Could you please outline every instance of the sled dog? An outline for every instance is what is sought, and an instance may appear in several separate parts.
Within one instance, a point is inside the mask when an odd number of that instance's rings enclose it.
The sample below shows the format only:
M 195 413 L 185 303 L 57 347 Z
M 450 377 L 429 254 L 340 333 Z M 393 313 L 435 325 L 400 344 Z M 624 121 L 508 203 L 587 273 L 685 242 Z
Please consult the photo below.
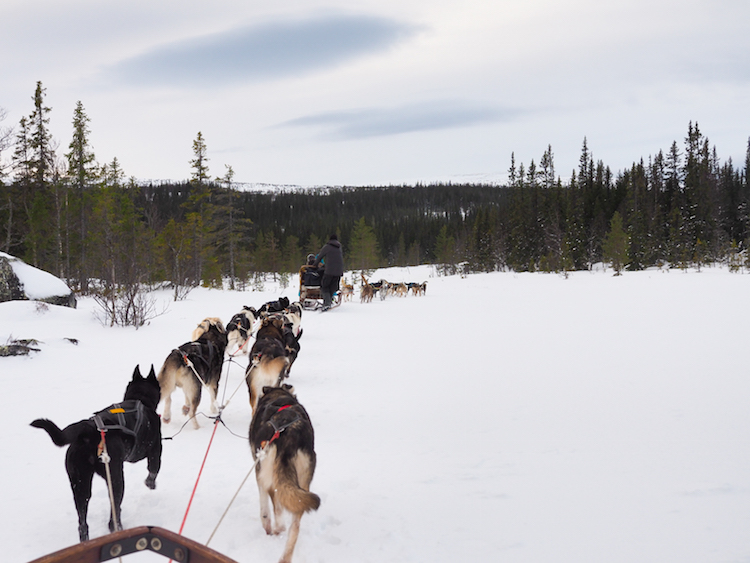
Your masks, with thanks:
M 306 512 L 319 509 L 320 497 L 309 490 L 316 464 L 316 455 L 314 449 L 314 431 L 307 412 L 288 389 L 279 387 L 265 387 L 252 419 L 249 431 L 249 439 L 254 459 L 260 458 L 255 468 L 260 500 L 260 516 L 263 527 L 267 534 L 279 534 L 285 530 L 282 517 L 284 509 L 291 513 L 291 522 L 285 547 L 280 562 L 290 563 L 298 537 L 301 517 Z M 269 498 L 273 507 L 273 520 L 270 512 Z
M 88 539 L 87 511 L 91 494 L 93 477 L 95 473 L 106 479 L 105 464 L 100 457 L 105 449 L 110 458 L 110 471 L 115 509 L 114 519 L 110 517 L 109 530 L 121 529 L 120 522 L 121 507 L 124 491 L 124 461 L 135 463 L 147 457 L 148 476 L 145 481 L 147 487 L 154 489 L 156 485 L 155 481 L 160 468 L 162 447 L 160 422 L 156 409 L 159 403 L 160 391 L 153 365 L 147 378 L 143 378 L 137 365 L 125 392 L 124 400 L 96 413 L 92 418 L 74 423 L 61 430 L 55 423 L 46 419 L 35 419 L 30 426 L 45 429 L 56 446 L 68 446 L 65 463 L 73 494 L 78 517 L 80 542 Z
M 262 323 L 256 335 L 256 339 L 250 353 L 251 358 L 246 371 L 246 382 L 248 386 L 251 409 L 254 413 L 260 397 L 265 386 L 278 386 L 287 377 L 291 362 L 285 346 L 284 331 L 284 320 L 276 317 L 268 317 L 263 319 Z
M 284 311 L 290 304 L 289 298 L 285 297 L 281 297 L 275 301 L 270 301 L 262 305 L 258 311 L 260 316 L 266 316 L 267 314 Z
M 258 317 L 257 311 L 252 307 L 244 306 L 240 312 L 234 315 L 230 321 L 226 326 L 227 338 L 227 352 L 233 355 L 239 354 L 244 355 L 248 354 L 247 342 L 252 334 L 253 325 Z
M 227 341 L 226 329 L 218 318 L 210 317 L 201 322 L 193 333 L 194 340 L 186 343 L 171 351 L 167 357 L 158 375 L 158 380 L 161 386 L 161 398 L 164 403 L 162 419 L 165 424 L 171 422 L 171 396 L 176 387 L 181 387 L 185 396 L 185 404 L 182 409 L 183 413 L 193 420 L 193 425 L 196 430 L 199 426 L 195 413 L 200 403 L 203 385 L 208 388 L 211 398 L 211 411 L 217 413 L 216 398 Z

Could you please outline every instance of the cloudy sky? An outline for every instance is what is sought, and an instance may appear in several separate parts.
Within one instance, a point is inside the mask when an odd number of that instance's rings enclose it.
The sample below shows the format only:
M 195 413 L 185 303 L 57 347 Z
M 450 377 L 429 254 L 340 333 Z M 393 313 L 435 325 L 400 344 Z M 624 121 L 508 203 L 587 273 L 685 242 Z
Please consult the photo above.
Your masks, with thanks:
M 513 152 L 517 163 L 537 161 L 551 144 L 557 173 L 566 181 L 578 163 L 584 136 L 594 157 L 617 171 L 684 140 L 689 122 L 697 122 L 724 162 L 728 157 L 743 166 L 750 130 L 750 6 L 748 0 L 369 0 L 358 1 L 152 0 L 3 0 L 0 10 L 0 105 L 8 114 L 0 126 L 11 127 L 32 111 L 35 82 L 42 81 L 59 155 L 68 151 L 75 105 L 80 99 L 90 120 L 91 142 L 100 164 L 118 158 L 126 174 L 141 179 L 188 179 L 193 141 L 200 130 L 207 144 L 211 176 L 221 176 L 230 164 L 241 182 L 310 185 L 369 185 L 442 180 L 503 181 Z

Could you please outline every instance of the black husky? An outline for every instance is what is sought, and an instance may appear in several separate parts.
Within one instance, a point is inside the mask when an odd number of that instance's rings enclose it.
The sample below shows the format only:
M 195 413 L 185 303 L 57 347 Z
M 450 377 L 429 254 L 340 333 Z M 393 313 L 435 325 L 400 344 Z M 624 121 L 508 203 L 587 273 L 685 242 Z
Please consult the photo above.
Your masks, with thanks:
M 316 455 L 314 449 L 314 431 L 306 410 L 296 399 L 289 386 L 279 387 L 264 387 L 249 428 L 249 439 L 254 459 L 259 457 L 259 452 L 263 452 L 256 466 L 256 477 L 259 490 L 261 523 L 267 534 L 279 534 L 285 529 L 281 519 L 283 508 L 290 512 L 292 517 L 282 562 L 290 562 L 299 532 L 300 520 L 305 512 L 319 509 L 320 497 L 309 491 L 316 464 Z M 274 520 L 272 525 L 268 502 L 273 504 Z
M 66 454 L 66 468 L 70 481 L 79 520 L 79 534 L 81 542 L 88 539 L 87 511 L 91 493 L 93 476 L 95 472 L 106 479 L 105 464 L 100 458 L 105 446 L 110 459 L 110 470 L 114 500 L 116 522 L 120 524 L 120 509 L 124 491 L 123 465 L 125 461 L 133 463 L 147 458 L 148 476 L 144 483 L 152 490 L 156 487 L 155 481 L 160 468 L 162 447 L 161 440 L 161 424 L 156 410 L 161 394 L 153 366 L 147 378 L 143 378 L 138 367 L 134 369 L 133 377 L 126 389 L 123 401 L 96 413 L 92 418 L 72 424 L 61 430 L 56 424 L 46 419 L 35 419 L 30 426 L 45 429 L 56 446 L 70 445 Z M 112 532 L 115 528 L 115 522 L 110 518 L 109 527 Z

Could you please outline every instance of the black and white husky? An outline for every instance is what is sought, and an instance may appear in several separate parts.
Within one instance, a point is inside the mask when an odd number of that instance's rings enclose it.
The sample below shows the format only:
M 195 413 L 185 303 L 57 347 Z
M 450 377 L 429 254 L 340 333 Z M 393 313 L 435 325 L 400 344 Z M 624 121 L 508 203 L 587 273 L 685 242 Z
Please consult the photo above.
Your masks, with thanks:
M 211 317 L 203 320 L 193 332 L 192 340 L 172 350 L 165 360 L 157 378 L 161 386 L 161 397 L 164 402 L 162 421 L 168 424 L 171 420 L 171 396 L 176 387 L 181 387 L 185 396 L 185 403 L 183 413 L 192 419 L 194 428 L 200 428 L 195 416 L 197 407 L 200 403 L 203 386 L 207 387 L 211 397 L 211 412 L 217 412 L 216 399 L 227 342 L 226 331 L 219 318 Z
M 228 342 L 227 347 L 227 352 L 231 355 L 248 355 L 248 349 L 247 343 L 253 332 L 253 326 L 259 315 L 257 311 L 253 307 L 243 306 L 243 308 L 239 313 L 235 314 L 226 326 L 227 338 Z
M 143 378 L 138 367 L 134 369 L 133 377 L 126 389 L 123 401 L 98 412 L 92 418 L 74 423 L 61 430 L 55 423 L 46 419 L 36 419 L 30 425 L 46 430 L 56 446 L 69 445 L 66 455 L 66 468 L 72 489 L 79 522 L 79 535 L 81 542 L 88 539 L 87 511 L 91 494 L 93 477 L 95 473 L 106 479 L 105 463 L 100 458 L 105 446 L 110 459 L 110 471 L 115 509 L 114 519 L 110 518 L 109 527 L 112 532 L 120 523 L 121 504 L 124 492 L 124 482 L 123 465 L 125 461 L 134 463 L 146 458 L 148 474 L 144 484 L 154 490 L 161 462 L 161 424 L 156 409 L 159 402 L 160 388 L 152 365 L 148 378 Z
M 279 387 L 264 387 L 253 416 L 249 431 L 249 439 L 253 457 L 258 460 L 255 468 L 260 500 L 260 516 L 262 525 L 267 534 L 279 534 L 285 530 L 282 518 L 284 509 L 290 513 L 292 518 L 284 551 L 280 563 L 290 563 L 298 537 L 301 517 L 306 512 L 319 509 L 320 497 L 309 490 L 316 464 L 313 427 L 307 412 L 287 386 Z M 269 499 L 273 506 L 273 520 L 270 512 Z

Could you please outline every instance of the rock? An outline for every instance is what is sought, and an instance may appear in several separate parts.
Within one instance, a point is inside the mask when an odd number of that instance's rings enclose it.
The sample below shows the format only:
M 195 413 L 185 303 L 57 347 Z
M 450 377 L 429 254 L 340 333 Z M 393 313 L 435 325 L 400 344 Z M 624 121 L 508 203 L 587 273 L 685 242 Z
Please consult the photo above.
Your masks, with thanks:
M 16 257 L 0 252 L 0 302 L 16 300 L 31 300 L 75 308 L 76 304 L 76 299 L 74 294 L 63 281 L 49 273 L 29 265 Z

